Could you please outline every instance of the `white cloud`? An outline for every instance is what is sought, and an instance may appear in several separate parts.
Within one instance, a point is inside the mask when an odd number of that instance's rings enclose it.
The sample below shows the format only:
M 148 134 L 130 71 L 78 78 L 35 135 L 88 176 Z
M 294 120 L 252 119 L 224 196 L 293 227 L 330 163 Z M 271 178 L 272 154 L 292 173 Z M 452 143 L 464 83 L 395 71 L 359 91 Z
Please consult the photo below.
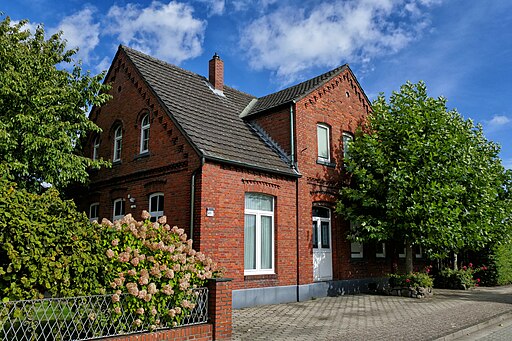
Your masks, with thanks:
M 426 26 L 427 18 L 424 10 L 429 1 L 423 0 L 378 0 L 344 1 L 339 0 L 320 3 L 316 3 L 311 7 L 283 6 L 252 21 L 242 32 L 241 40 L 251 66 L 256 69 L 274 70 L 279 82 L 290 83 L 300 78 L 301 73 L 311 67 L 334 67 L 344 63 L 365 60 L 370 63 L 372 58 L 401 50 L 417 37 Z
M 155 1 L 147 7 L 143 8 L 136 4 L 130 3 L 122 7 L 115 5 L 109 9 L 107 16 L 108 25 L 107 29 L 108 33 L 116 35 L 121 43 L 142 51 L 161 59 L 178 64 L 187 59 L 193 58 L 201 54 L 206 22 L 193 17 L 193 8 L 187 4 L 172 2 L 165 4 Z
M 27 30 L 32 34 L 34 34 L 35 33 L 37 28 L 40 24 L 30 22 L 26 22 L 22 27 L 23 30 Z M 11 27 L 20 23 L 20 21 L 16 20 L 11 20 Z
M 204 5 L 206 5 L 209 11 L 209 15 L 221 15 L 224 13 L 226 4 L 225 0 L 196 0 L 196 2 L 198 2 Z
M 52 34 L 58 31 L 64 32 L 62 36 L 67 42 L 66 48 L 70 49 L 79 48 L 79 49 L 75 57 L 82 60 L 86 63 L 90 60 L 92 51 L 96 48 L 100 41 L 99 37 L 100 33 L 100 24 L 94 20 L 94 16 L 96 9 L 92 7 L 87 7 L 74 14 L 63 18 L 57 26 L 48 30 Z
M 512 119 L 504 115 L 495 115 L 490 119 L 492 120 L 485 121 L 485 127 L 488 132 L 496 131 L 499 130 L 504 127 L 509 125 L 512 121 Z

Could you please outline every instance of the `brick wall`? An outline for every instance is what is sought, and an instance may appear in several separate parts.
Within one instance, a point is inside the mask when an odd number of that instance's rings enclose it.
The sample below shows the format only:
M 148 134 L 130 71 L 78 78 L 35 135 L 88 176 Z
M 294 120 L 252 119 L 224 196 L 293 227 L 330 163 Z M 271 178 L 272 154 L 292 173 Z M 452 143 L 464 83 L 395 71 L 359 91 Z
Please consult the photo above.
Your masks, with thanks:
M 277 144 L 290 156 L 291 150 L 290 125 L 290 110 L 289 105 L 285 107 L 265 114 L 254 119 L 255 122 L 266 131 Z
M 95 108 L 90 117 L 103 130 L 100 135 L 99 157 L 112 160 L 115 127 L 120 124 L 123 128 L 121 161 L 114 163 L 111 169 L 102 168 L 101 170 L 91 172 L 89 189 L 82 195 L 77 192 L 77 200 L 81 209 L 87 212 L 91 203 L 100 202 L 99 217 L 112 219 L 113 211 L 113 200 L 122 197 L 125 201 L 125 214 L 131 213 L 136 219 L 140 219 L 141 211 L 149 209 L 149 195 L 156 192 L 164 192 L 164 213 L 168 218 L 169 224 L 177 225 L 188 230 L 190 218 L 190 182 L 192 174 L 200 165 L 199 157 L 187 140 L 151 93 L 123 52 L 119 52 L 106 81 L 113 83 L 109 92 L 113 97 L 109 102 L 100 108 Z M 141 120 L 146 113 L 150 115 L 149 153 L 140 154 Z M 90 135 L 83 152 L 87 155 L 92 155 L 92 142 L 97 135 Z M 134 202 L 129 201 L 128 194 Z
M 222 266 L 226 268 L 225 276 L 233 279 L 233 289 L 238 289 L 271 286 L 291 285 L 296 284 L 297 265 L 296 260 L 296 246 L 295 185 L 294 179 L 281 176 L 275 176 L 245 169 L 211 163 L 206 163 L 203 167 L 201 177 L 201 192 L 200 215 L 197 221 L 201 242 L 200 250 L 212 257 Z M 248 191 L 271 195 L 275 197 L 274 227 L 275 235 L 275 275 L 244 276 L 244 209 L 245 195 Z M 206 217 L 207 207 L 215 208 L 215 217 Z
M 131 335 L 115 337 L 104 339 L 107 341 L 176 341 L 186 341 L 190 340 L 199 341 L 208 341 L 213 340 L 213 328 L 212 324 L 204 324 L 200 325 L 190 326 L 179 328 L 159 331 L 150 333 L 146 333 Z

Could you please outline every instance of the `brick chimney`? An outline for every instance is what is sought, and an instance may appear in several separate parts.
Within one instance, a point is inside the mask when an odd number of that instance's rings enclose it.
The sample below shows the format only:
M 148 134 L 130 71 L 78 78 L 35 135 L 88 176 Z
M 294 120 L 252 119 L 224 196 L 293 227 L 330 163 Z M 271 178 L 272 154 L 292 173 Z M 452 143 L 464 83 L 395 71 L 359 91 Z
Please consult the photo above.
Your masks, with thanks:
M 215 53 L 211 60 L 209 62 L 209 81 L 216 90 L 223 91 L 224 81 L 223 83 L 224 67 L 223 61 L 222 61 L 217 53 Z

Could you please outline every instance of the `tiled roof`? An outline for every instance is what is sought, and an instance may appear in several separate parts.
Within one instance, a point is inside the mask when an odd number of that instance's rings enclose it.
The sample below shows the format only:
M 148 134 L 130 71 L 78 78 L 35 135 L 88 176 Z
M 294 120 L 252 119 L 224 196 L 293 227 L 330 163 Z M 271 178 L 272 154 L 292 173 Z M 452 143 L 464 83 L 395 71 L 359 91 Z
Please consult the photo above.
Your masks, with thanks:
M 348 65 L 344 65 L 318 76 L 298 84 L 269 95 L 259 98 L 255 105 L 251 109 L 251 110 L 243 115 L 245 117 L 271 109 L 290 102 L 298 100 L 321 85 L 346 68 Z
M 255 131 L 252 127 L 238 116 L 244 110 L 254 97 L 224 85 L 223 95 L 214 93 L 205 77 L 196 74 L 156 59 L 128 47 L 120 46 L 137 68 L 143 78 L 165 106 L 170 114 L 203 156 L 208 159 L 217 160 L 285 174 L 297 175 L 290 167 Z

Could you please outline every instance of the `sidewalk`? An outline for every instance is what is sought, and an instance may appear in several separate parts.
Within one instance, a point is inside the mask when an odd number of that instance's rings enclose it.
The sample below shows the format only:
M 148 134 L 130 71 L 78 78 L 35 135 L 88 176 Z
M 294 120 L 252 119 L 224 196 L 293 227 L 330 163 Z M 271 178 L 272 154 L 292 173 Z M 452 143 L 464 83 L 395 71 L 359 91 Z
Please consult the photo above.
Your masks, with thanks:
M 466 291 L 435 289 L 433 298 L 423 299 L 416 299 L 388 296 L 366 295 L 351 295 L 323 298 L 302 302 L 247 308 L 233 311 L 233 340 L 437 340 L 452 340 L 462 336 L 467 332 L 473 332 L 486 326 L 486 321 L 496 321 L 512 316 L 512 286 L 490 288 L 482 288 Z

